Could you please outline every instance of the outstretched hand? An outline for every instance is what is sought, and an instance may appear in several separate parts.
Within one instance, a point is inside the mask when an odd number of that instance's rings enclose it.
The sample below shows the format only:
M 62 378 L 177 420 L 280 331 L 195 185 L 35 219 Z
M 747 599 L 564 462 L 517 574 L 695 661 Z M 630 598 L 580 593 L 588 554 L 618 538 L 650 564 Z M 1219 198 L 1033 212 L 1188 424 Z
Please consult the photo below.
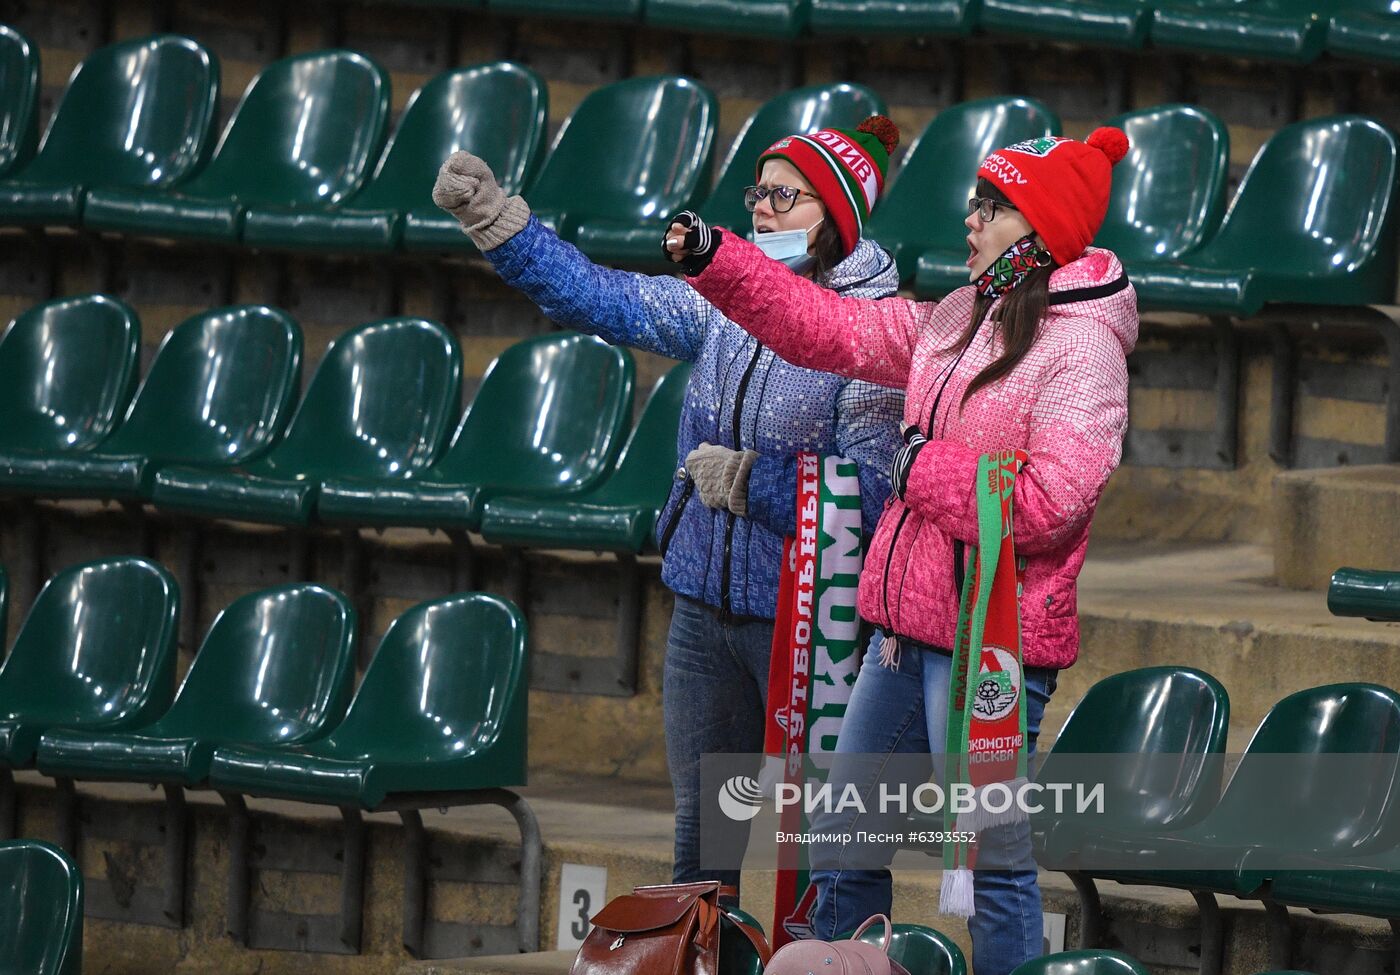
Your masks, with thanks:
M 708 262 L 719 242 L 721 232 L 712 230 L 698 215 L 691 211 L 683 211 L 672 218 L 662 242 L 662 255 L 674 263 L 682 264 L 688 273 L 697 274 Z
M 465 151 L 458 151 L 449 156 L 440 169 L 432 191 L 433 202 L 457 218 L 465 229 L 488 225 L 498 216 L 506 201 L 506 197 L 488 164 L 481 158 Z

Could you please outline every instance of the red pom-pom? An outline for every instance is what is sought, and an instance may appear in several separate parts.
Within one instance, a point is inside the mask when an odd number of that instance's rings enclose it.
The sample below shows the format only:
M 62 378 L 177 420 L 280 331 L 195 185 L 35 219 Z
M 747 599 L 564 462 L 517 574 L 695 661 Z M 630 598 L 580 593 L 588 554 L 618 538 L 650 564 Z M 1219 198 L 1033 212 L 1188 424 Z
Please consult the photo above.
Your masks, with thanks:
M 872 115 L 861 122 L 856 131 L 873 134 L 881 143 L 888 154 L 893 153 L 900 141 L 900 132 L 897 125 L 890 119 L 882 115 Z
M 1097 148 L 1107 156 L 1111 165 L 1117 164 L 1127 153 L 1129 148 L 1129 142 L 1127 136 L 1121 129 L 1114 127 L 1101 127 L 1092 132 L 1086 140 L 1086 144 Z

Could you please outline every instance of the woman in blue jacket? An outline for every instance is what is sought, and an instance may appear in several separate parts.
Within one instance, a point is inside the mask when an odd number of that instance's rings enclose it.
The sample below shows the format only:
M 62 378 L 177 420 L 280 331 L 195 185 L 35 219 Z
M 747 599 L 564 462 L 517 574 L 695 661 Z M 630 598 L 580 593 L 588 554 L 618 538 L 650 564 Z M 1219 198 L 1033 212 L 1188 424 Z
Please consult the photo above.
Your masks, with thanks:
M 505 282 L 522 291 L 558 324 L 693 364 L 679 426 L 678 455 L 684 459 L 656 527 L 665 583 L 676 595 L 664 667 L 663 706 L 667 754 L 676 803 L 675 882 L 715 879 L 738 886 L 738 871 L 702 870 L 699 861 L 700 759 L 703 754 L 760 752 L 764 741 L 764 710 L 783 539 L 796 529 L 796 454 L 805 451 L 846 457 L 859 465 L 866 538 L 872 532 L 889 491 L 888 470 L 900 438 L 903 392 L 789 365 L 726 318 L 681 279 L 601 268 L 533 217 L 521 196 L 506 198 L 484 160 L 460 151 L 444 162 L 432 195 L 437 204 L 455 216 Z M 865 298 L 887 297 L 897 292 L 898 274 L 890 254 L 859 234 L 881 190 L 898 131 L 889 120 L 874 115 L 854 131 L 831 129 L 780 139 L 758 159 L 757 185 L 745 191 L 757 242 L 772 256 L 839 294 Z

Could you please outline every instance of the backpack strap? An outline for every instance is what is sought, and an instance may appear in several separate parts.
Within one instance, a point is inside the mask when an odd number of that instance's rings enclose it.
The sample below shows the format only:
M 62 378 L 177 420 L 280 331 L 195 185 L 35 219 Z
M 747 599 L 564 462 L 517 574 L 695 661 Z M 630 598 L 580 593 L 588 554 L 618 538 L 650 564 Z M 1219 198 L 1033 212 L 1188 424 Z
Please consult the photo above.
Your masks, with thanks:
M 883 914 L 877 914 L 870 917 L 858 927 L 851 936 L 850 940 L 859 940 L 861 935 L 876 922 L 882 922 L 884 927 L 884 936 L 881 948 L 887 955 L 892 941 L 892 927 L 889 917 Z

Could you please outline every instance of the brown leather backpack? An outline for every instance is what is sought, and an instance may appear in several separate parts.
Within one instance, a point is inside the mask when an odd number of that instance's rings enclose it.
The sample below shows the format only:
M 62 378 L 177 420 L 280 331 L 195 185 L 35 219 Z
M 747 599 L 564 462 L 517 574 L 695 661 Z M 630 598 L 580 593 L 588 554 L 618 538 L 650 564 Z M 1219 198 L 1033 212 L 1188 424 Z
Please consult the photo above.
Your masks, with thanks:
M 591 919 L 593 927 L 579 951 L 570 970 L 570 975 L 718 975 L 722 909 L 717 902 L 722 894 L 730 896 L 734 889 L 711 882 L 636 887 L 632 894 L 615 898 Z M 728 919 L 751 943 L 765 966 L 771 953 L 763 933 L 729 915 Z

